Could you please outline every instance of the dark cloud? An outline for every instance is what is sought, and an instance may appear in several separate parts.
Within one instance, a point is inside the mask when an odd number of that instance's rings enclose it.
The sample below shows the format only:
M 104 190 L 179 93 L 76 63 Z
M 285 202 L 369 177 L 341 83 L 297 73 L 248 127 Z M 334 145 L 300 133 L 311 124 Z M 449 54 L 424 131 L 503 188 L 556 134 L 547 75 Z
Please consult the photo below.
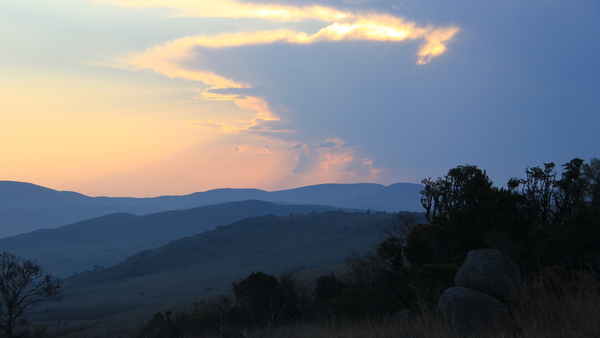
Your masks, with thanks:
M 462 29 L 448 45 L 449 50 L 426 65 L 415 65 L 416 42 L 385 43 L 371 42 L 347 42 L 306 46 L 267 46 L 268 64 L 255 57 L 257 75 L 287 85 L 270 87 L 267 96 L 270 105 L 285 107 L 280 113 L 289 121 L 292 128 L 305 137 L 338 137 L 346 143 L 357 145 L 380 165 L 404 173 L 417 183 L 423 177 L 443 175 L 450 167 L 471 162 L 487 169 L 500 186 L 510 177 L 521 174 L 525 167 L 551 161 L 563 164 L 576 155 L 586 159 L 596 156 L 600 136 L 595 130 L 599 124 L 600 90 L 600 62 L 600 10 L 592 2 L 570 3 L 554 2 L 543 4 L 515 1 L 478 3 L 437 1 L 432 4 L 414 1 L 404 3 L 412 15 L 455 24 Z
M 276 137 L 323 149 L 334 148 L 339 144 L 325 140 L 338 139 L 345 144 L 355 145 L 381 166 L 417 182 L 423 177 L 443 175 L 450 167 L 467 163 L 476 164 L 486 169 L 499 184 L 523 171 L 525 167 L 551 161 L 564 163 L 576 156 L 588 159 L 597 155 L 600 96 L 600 62 L 600 6 L 595 1 L 518 1 L 484 2 L 433 0 L 379 1 L 349 4 L 342 1 L 326 0 L 317 3 L 338 8 L 368 8 L 405 17 L 422 25 L 457 25 L 461 30 L 448 44 L 448 50 L 425 65 L 416 65 L 416 54 L 421 41 L 385 42 L 351 41 L 293 45 L 279 43 L 202 51 L 202 66 L 228 78 L 260 88 L 218 91 L 245 96 L 264 96 L 272 111 L 288 123 L 253 128 L 252 132 L 265 134 L 272 130 L 295 130 L 293 134 L 280 133 Z M 314 156 L 300 154 L 295 172 L 303 172 L 315 166 Z M 279 3 L 303 5 L 307 2 L 287 1 Z M 323 28 L 323 24 L 315 24 L 314 29 Z

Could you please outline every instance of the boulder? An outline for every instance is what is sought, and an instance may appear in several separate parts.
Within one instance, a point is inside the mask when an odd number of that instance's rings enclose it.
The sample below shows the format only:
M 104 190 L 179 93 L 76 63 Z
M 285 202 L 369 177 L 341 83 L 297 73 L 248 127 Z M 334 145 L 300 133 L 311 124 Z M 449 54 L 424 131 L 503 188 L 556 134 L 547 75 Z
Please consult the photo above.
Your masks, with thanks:
M 474 290 L 462 287 L 453 287 L 446 290 L 441 296 L 438 303 L 437 308 L 449 325 L 453 327 L 457 333 L 463 335 L 484 330 L 507 325 L 509 318 L 509 312 L 506 306 L 497 299 L 487 294 Z
M 495 249 L 483 249 L 479 250 L 474 250 L 469 252 L 465 261 L 455 276 L 455 285 L 458 287 L 464 287 L 485 293 L 494 297 L 506 303 L 514 304 L 518 302 L 519 295 L 521 290 L 521 274 L 519 268 L 515 262 L 503 253 Z

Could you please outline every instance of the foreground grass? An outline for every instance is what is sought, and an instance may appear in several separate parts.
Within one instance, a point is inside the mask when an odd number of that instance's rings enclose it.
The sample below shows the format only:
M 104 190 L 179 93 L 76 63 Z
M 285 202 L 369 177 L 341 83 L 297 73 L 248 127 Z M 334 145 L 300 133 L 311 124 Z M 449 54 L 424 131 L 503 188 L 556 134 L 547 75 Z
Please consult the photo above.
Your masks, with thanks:
M 469 337 L 600 337 L 600 281 L 597 276 L 586 272 L 567 273 L 559 270 L 548 269 L 524 283 L 520 303 L 511 309 L 513 322 L 499 330 L 472 333 Z M 459 337 L 439 316 L 433 308 L 423 308 L 408 315 L 393 315 L 378 319 L 368 319 L 356 320 L 332 318 L 270 326 L 262 328 L 246 328 L 241 330 L 247 338 L 374 338 Z M 89 324 L 79 330 L 72 327 L 68 330 L 52 332 L 45 337 L 139 337 L 136 331 L 120 329 L 118 323 L 114 322 L 110 326 L 100 325 L 90 328 Z M 180 334 L 178 338 L 212 338 L 221 337 L 217 331 L 211 334 L 200 335 L 192 333 Z
M 600 337 L 600 282 L 597 277 L 589 273 L 578 272 L 573 274 L 567 274 L 560 271 L 547 270 L 524 284 L 520 302 L 512 310 L 513 322 L 505 327 L 495 331 L 475 332 L 469 336 L 477 337 Z M 420 314 L 408 316 L 391 316 L 383 319 L 354 321 L 348 320 L 332 320 L 314 323 L 284 325 L 275 327 L 245 331 L 247 338 L 280 337 L 368 338 L 459 337 L 448 325 L 442 321 L 434 309 L 424 309 Z
M 548 269 L 530 282 L 526 283 L 521 296 L 521 302 L 514 312 L 515 320 L 518 326 L 523 330 L 520 336 L 529 337 L 600 337 L 600 282 L 598 276 L 584 272 L 576 272 L 568 275 L 564 271 Z

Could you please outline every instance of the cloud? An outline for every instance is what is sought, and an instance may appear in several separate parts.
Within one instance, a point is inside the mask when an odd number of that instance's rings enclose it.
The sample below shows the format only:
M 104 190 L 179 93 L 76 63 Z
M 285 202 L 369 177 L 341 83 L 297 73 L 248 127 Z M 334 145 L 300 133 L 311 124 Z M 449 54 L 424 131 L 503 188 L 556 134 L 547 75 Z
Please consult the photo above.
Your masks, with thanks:
M 378 0 L 344 0 L 344 3 L 349 4 L 360 4 L 373 2 L 380 1 Z
M 228 0 L 218 1 L 149 0 L 143 2 L 131 0 L 95 0 L 99 3 L 130 7 L 164 7 L 178 10 L 177 16 L 241 18 L 255 18 L 279 22 L 296 22 L 306 20 L 326 22 L 325 26 L 313 33 L 284 28 L 273 30 L 243 31 L 213 35 L 200 35 L 185 37 L 151 47 L 144 51 L 124 56 L 102 65 L 137 71 L 149 70 L 170 78 L 177 78 L 204 83 L 207 87 L 198 90 L 197 98 L 202 100 L 231 102 L 240 109 L 252 112 L 253 118 L 234 121 L 191 121 L 187 124 L 230 134 L 253 134 L 269 139 L 277 139 L 291 145 L 290 150 L 297 151 L 296 157 L 297 163 L 292 172 L 298 174 L 314 171 L 329 175 L 351 176 L 372 174 L 380 172 L 366 156 L 356 156 L 357 148 L 344 146 L 344 142 L 339 140 L 328 140 L 312 147 L 293 130 L 285 127 L 287 122 L 271 109 L 263 92 L 246 83 L 217 74 L 210 67 L 203 64 L 201 51 L 281 44 L 308 45 L 354 41 L 400 42 L 408 40 L 422 41 L 416 53 L 416 64 L 423 65 L 447 51 L 447 44 L 460 29 L 454 26 L 421 25 L 405 19 L 382 13 L 354 11 L 342 11 L 331 7 L 278 5 L 245 3 Z M 247 152 L 246 148 L 236 147 L 233 152 Z M 253 153 L 270 153 L 266 148 Z
M 240 98 L 250 96 L 264 96 L 264 90 L 260 88 L 212 88 L 205 91 L 208 93 L 212 93 L 220 95 L 234 95 Z M 203 92 L 204 90 L 199 91 Z
M 233 153 L 239 153 L 250 152 L 254 154 L 274 154 L 275 152 L 267 148 L 269 147 L 260 147 L 256 148 L 246 145 L 236 145 L 232 150 Z
M 274 152 L 270 150 L 266 147 L 262 147 L 254 151 L 254 154 L 274 154 Z
M 323 160 L 319 163 L 319 167 L 326 172 L 331 172 L 335 173 L 346 172 L 346 168 L 348 164 L 353 162 L 354 160 L 351 153 L 344 153 L 338 154 L 326 153 Z
M 333 23 L 314 34 L 283 29 L 273 31 L 241 32 L 208 36 L 203 35 L 183 38 L 152 49 L 139 55 L 133 64 L 156 71 L 157 67 L 162 69 L 162 73 L 171 77 L 175 76 L 199 81 L 222 88 L 239 88 L 240 84 L 232 83 L 209 72 L 190 73 L 180 69 L 172 69 L 170 60 L 188 57 L 192 46 L 211 48 L 234 47 L 247 45 L 283 42 L 297 44 L 308 44 L 316 42 L 348 40 L 402 41 L 408 39 L 420 39 L 424 41 L 417 54 L 419 64 L 423 64 L 446 50 L 445 44 L 458 32 L 458 27 L 453 26 L 445 27 L 426 26 L 422 27 L 413 22 L 386 14 L 378 14 L 362 12 L 344 12 L 330 7 L 316 6 L 287 6 L 271 4 L 261 4 L 243 3 L 229 0 L 213 1 L 182 1 L 150 0 L 142 2 L 135 0 L 96 0 L 97 3 L 110 4 L 129 7 L 165 7 L 178 9 L 187 16 L 203 17 L 254 18 L 286 22 L 304 20 L 318 20 Z
M 205 17 L 248 18 L 258 18 L 267 20 L 292 22 L 306 20 L 334 21 L 352 14 L 340 11 L 332 8 L 314 5 L 301 7 L 284 5 L 270 4 L 259 4 L 247 3 L 229 0 L 198 0 L 194 1 L 182 0 L 147 0 L 143 1 L 135 0 L 95 0 L 94 2 L 100 4 L 108 4 L 121 6 L 138 8 L 142 7 L 160 7 L 177 9 L 179 12 L 173 16 Z
M 320 173 L 321 175 L 353 177 L 372 175 L 377 174 L 385 170 L 375 166 L 372 160 L 367 157 L 360 156 L 359 151 L 356 147 L 347 147 L 339 139 L 322 143 L 316 146 L 304 145 L 298 144 L 288 150 L 299 150 L 295 157 L 297 164 L 291 173 L 301 175 L 311 173 Z
M 187 123 L 188 125 L 204 127 L 204 128 L 216 130 L 223 130 L 228 128 L 222 123 L 218 123 L 213 121 L 206 122 L 202 122 L 188 121 Z
M 292 174 L 297 174 L 302 175 L 311 172 L 317 168 L 318 168 L 318 160 L 316 157 L 308 155 L 305 151 L 300 152 L 294 157 L 297 162 L 296 166 L 292 169 Z
M 248 147 L 244 145 L 238 145 L 237 147 L 236 145 L 232 151 L 234 153 L 241 153 L 247 151 L 247 149 Z
M 251 32 L 242 32 L 222 34 L 210 36 L 204 35 L 183 38 L 151 48 L 144 52 L 134 55 L 123 61 L 134 69 L 150 69 L 156 72 L 173 78 L 178 77 L 190 80 L 199 81 L 216 88 L 247 88 L 247 85 L 242 84 L 229 80 L 207 71 L 196 71 L 185 69 L 177 64 L 184 60 L 188 60 L 194 58 L 194 48 L 198 47 L 209 48 L 227 48 L 254 45 L 279 43 L 300 44 L 311 44 L 319 42 L 350 41 L 390 41 L 397 42 L 407 40 L 424 40 L 417 53 L 418 58 L 417 63 L 422 64 L 429 62 L 432 58 L 445 52 L 447 43 L 459 30 L 456 26 L 443 27 L 428 26 L 422 27 L 413 22 L 385 14 L 364 14 L 356 17 L 331 24 L 313 34 L 286 29 Z
M 318 148 L 327 148 L 336 147 L 337 145 L 337 144 L 331 141 L 326 141 L 328 142 L 325 142 L 315 147 Z
M 191 69 L 185 64 L 198 58 L 196 48 L 226 48 L 257 44 L 287 43 L 294 44 L 309 44 L 323 42 L 368 40 L 383 41 L 402 41 L 408 39 L 423 39 L 424 43 L 418 51 L 418 64 L 425 64 L 434 57 L 443 53 L 446 49 L 445 45 L 459 29 L 455 27 L 420 27 L 415 23 L 388 15 L 374 14 L 354 15 L 351 20 L 346 22 L 336 22 L 311 35 L 307 33 L 284 29 L 273 31 L 241 32 L 211 36 L 203 35 L 178 39 L 164 44 L 152 47 L 141 53 L 137 53 L 118 59 L 113 64 L 103 63 L 114 67 L 135 70 L 147 69 L 171 78 L 180 78 L 204 83 L 209 87 L 199 91 L 197 98 L 214 101 L 231 101 L 240 108 L 255 111 L 255 117 L 242 127 L 234 127 L 221 124 L 218 130 L 228 133 L 254 130 L 264 132 L 281 131 L 259 126 L 263 122 L 280 121 L 279 117 L 271 111 L 264 97 L 252 95 L 251 85 L 235 81 L 203 69 Z M 215 122 L 201 122 L 195 124 L 215 129 Z
M 266 135 L 264 134 L 281 133 L 293 133 L 294 131 L 285 129 L 281 127 L 285 122 L 278 118 L 271 118 L 263 116 L 257 116 L 250 120 L 239 120 L 232 124 L 220 123 L 213 121 L 203 122 L 205 121 L 188 121 L 187 124 L 191 126 L 196 126 L 219 131 L 228 134 L 240 133 L 257 134 Z

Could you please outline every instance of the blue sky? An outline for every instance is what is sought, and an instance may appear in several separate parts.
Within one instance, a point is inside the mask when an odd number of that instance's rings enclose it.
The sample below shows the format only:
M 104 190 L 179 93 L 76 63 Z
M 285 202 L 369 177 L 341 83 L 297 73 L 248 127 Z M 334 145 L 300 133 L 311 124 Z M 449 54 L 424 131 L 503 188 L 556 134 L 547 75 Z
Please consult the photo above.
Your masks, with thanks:
M 472 163 L 486 170 L 498 186 L 513 176 L 522 177 L 525 167 L 549 162 L 564 163 L 575 157 L 586 159 L 599 156 L 600 96 L 600 3 L 596 1 L 386 1 L 215 1 L 58 0 L 51 3 L 37 0 L 0 1 L 0 112 L 3 122 L 0 126 L 0 179 L 32 182 L 60 190 L 75 190 L 89 195 L 150 196 L 187 193 L 225 187 L 276 190 L 312 184 L 368 182 L 388 184 L 444 175 L 453 166 Z

